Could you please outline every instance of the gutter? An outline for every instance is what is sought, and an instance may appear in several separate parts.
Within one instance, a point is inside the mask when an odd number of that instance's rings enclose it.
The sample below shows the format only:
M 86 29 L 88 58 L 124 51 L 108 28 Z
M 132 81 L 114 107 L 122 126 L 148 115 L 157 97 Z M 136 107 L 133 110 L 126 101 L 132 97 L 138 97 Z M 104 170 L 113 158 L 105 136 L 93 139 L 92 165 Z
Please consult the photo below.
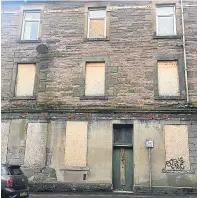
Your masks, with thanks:
M 188 80 L 188 75 L 187 62 L 186 49 L 185 36 L 185 32 L 184 17 L 184 13 L 183 4 L 183 0 L 181 0 L 181 6 L 182 22 L 182 36 L 183 42 L 184 58 L 184 72 L 185 76 L 186 92 L 186 102 L 187 102 L 186 106 L 189 106 L 189 95 Z

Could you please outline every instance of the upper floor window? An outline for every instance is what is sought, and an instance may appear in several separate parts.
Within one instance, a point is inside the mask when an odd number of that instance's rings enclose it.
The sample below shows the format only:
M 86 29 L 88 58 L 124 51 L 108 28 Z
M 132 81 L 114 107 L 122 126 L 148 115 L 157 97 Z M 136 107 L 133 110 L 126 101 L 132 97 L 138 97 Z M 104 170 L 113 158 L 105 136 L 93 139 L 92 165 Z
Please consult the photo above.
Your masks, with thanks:
M 40 17 L 40 11 L 24 11 L 23 24 L 22 29 L 21 40 L 38 40 L 39 34 Z
M 106 36 L 106 9 L 89 9 L 88 16 L 88 38 L 105 38 Z
M 28 97 L 33 96 L 34 90 L 35 80 L 36 68 L 36 64 L 18 64 L 17 71 L 17 75 L 15 91 L 15 96 L 19 97 L 28 96 Z
M 85 87 L 85 96 L 104 96 L 105 94 L 105 62 L 94 62 L 90 63 L 86 63 L 86 70 Z
M 156 11 L 156 20 L 157 32 L 157 36 L 169 36 L 176 35 L 176 21 L 175 10 L 175 6 L 171 5 L 168 6 L 164 5 L 166 6 L 161 5 L 163 6 L 157 6 Z
M 158 84 L 159 96 L 180 96 L 179 87 L 179 78 L 178 65 L 178 61 L 158 61 Z

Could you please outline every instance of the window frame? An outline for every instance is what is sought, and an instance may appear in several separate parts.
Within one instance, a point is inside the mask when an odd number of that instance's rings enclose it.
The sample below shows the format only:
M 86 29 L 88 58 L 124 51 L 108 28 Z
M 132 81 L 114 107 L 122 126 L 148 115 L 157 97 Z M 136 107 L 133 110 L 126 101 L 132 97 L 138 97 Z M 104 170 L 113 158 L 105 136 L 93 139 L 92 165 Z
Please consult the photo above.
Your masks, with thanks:
M 83 73 L 82 75 L 81 82 L 81 93 L 80 100 L 108 100 L 108 92 L 107 94 L 108 86 L 108 72 L 109 62 L 107 57 L 88 57 L 86 58 L 85 58 L 81 65 Z M 104 95 L 102 96 L 87 96 L 85 95 L 86 83 L 85 85 L 86 79 L 86 64 L 89 63 L 101 63 L 99 62 L 104 62 L 105 64 L 105 79 L 104 86 L 105 84 Z
M 40 66 L 38 62 L 31 61 L 33 62 L 16 62 L 14 65 L 13 73 L 12 75 L 11 90 L 11 94 L 12 100 L 34 100 L 36 99 L 36 95 L 38 90 L 39 77 L 38 79 L 39 73 L 39 68 Z M 35 66 L 36 71 L 35 72 L 35 76 L 33 90 L 33 95 L 31 96 L 17 96 L 16 93 L 17 80 L 18 74 L 18 65 L 20 64 L 34 64 Z
M 40 30 L 41 18 L 40 20 L 41 16 L 41 10 L 23 10 L 23 16 L 22 23 L 21 36 L 20 40 L 23 41 L 39 41 Z M 38 22 L 38 26 L 37 39 L 24 39 L 24 35 L 25 25 L 26 22 Z M 29 20 L 31 19 L 26 20 L 28 19 L 25 19 L 25 14 L 27 13 L 40 13 L 40 15 L 39 19 L 35 20 L 36 19 Z
M 158 73 L 157 71 L 158 79 L 158 88 L 159 96 L 165 97 L 169 97 L 170 96 L 175 97 L 180 96 L 180 91 L 179 93 L 180 89 L 179 77 L 179 73 L 178 62 L 177 60 L 173 61 L 165 61 L 161 60 L 163 61 L 159 60 L 161 61 L 157 61 L 157 67 Z M 159 65 L 163 63 L 161 62 L 169 62 L 167 63 L 172 64 L 172 62 L 175 62 L 176 64 L 176 69 L 175 67 L 177 74 L 177 78 L 176 76 L 177 84 L 177 93 L 175 93 L 172 95 L 166 95 L 163 93 L 162 95 L 160 92 L 160 85 L 162 85 L 165 83 L 161 83 L 160 80 L 160 74 L 161 74 L 164 72 L 159 70 L 159 69 L 161 65 Z M 170 66 L 168 65 L 164 66 L 163 67 L 165 68 L 164 71 L 166 68 L 166 67 Z M 161 92 L 163 92 L 162 89 Z M 168 85 L 169 87 L 169 84 Z
M 194 172 L 191 168 L 191 160 L 190 162 L 191 158 L 190 154 L 189 152 L 189 161 L 188 159 L 189 164 L 188 162 L 189 167 L 188 169 L 178 170 L 166 170 L 166 168 L 165 166 L 162 170 L 162 173 L 170 173 L 185 172 L 190 174 L 194 174 Z M 164 126 L 163 129 L 164 136 L 165 138 L 166 133 L 165 135 L 166 131 L 166 126 L 186 126 L 185 123 L 176 122 L 176 121 L 172 123 L 173 122 L 168 121 L 170 122 L 165 122 L 163 126 Z M 189 141 L 187 141 L 186 141 L 188 144 L 188 151 L 190 152 L 190 146 Z M 166 139 L 164 138 L 164 146 L 166 150 Z M 189 132 L 188 128 L 187 127 L 187 132 Z M 187 139 L 188 137 L 188 140 L 189 140 L 189 134 L 188 135 Z M 165 160 L 166 158 L 166 152 L 165 154 Z
M 156 36 L 165 36 L 163 37 L 168 36 L 175 36 L 177 35 L 177 31 L 176 18 L 176 5 L 168 4 L 169 5 L 165 4 L 160 4 L 156 5 Z M 168 16 L 173 16 L 174 22 L 174 34 L 164 35 L 157 34 L 159 33 L 158 29 L 159 31 L 159 25 L 158 18 L 161 17 L 170 17 Z M 174 14 L 173 15 L 169 14 L 171 15 L 158 15 L 157 12 L 157 8 L 161 8 L 163 7 L 173 7 Z
M 113 146 L 120 146 L 133 147 L 134 141 L 134 128 L 132 123 L 113 123 Z M 131 135 L 131 139 L 132 137 L 131 141 L 127 142 L 117 141 L 115 139 L 116 134 L 115 131 L 118 131 L 119 128 L 119 132 L 117 133 L 122 133 L 121 130 L 123 129 L 127 129 L 128 131 L 126 132 L 130 131 Z
M 109 41 L 110 39 L 110 4 L 105 2 L 86 2 L 84 8 L 84 33 L 83 40 L 84 42 L 95 41 Z M 105 21 L 106 27 L 106 33 L 105 37 L 95 37 L 97 38 L 90 37 L 89 39 L 88 34 L 89 18 L 89 10 L 98 10 L 100 9 L 105 9 L 106 13 L 106 23 Z
M 11 174 L 12 175 L 16 175 L 16 176 L 20 175 L 24 175 L 23 171 L 22 171 L 21 167 L 17 166 L 10 166 L 12 167 L 8 167 L 9 171 Z M 17 170 L 21 173 L 20 174 L 16 174 L 16 172 L 12 170 Z
M 88 23 L 87 34 L 87 38 L 90 39 L 105 39 L 107 36 L 107 9 L 103 7 L 99 8 L 88 8 Z M 89 30 L 90 32 L 90 20 L 93 19 L 104 19 L 104 37 L 90 37 L 89 32 L 90 34 Z M 90 17 L 90 11 L 99 11 L 101 10 L 105 11 L 105 17 L 101 17 L 93 18 L 95 17 Z
M 86 70 L 85 77 L 85 97 L 94 97 L 92 96 L 97 97 L 101 97 L 105 96 L 105 69 L 105 62 L 86 62 L 85 69 Z M 99 63 L 103 65 L 104 65 L 104 66 L 98 66 L 101 67 L 104 69 L 104 80 L 103 82 L 104 88 L 103 92 L 104 91 L 103 93 L 98 93 L 98 91 L 96 95 L 91 94 L 92 91 L 87 94 L 87 87 L 89 87 L 89 83 L 87 83 L 87 77 L 90 75 L 87 75 L 88 71 L 87 73 L 87 68 L 88 68 L 92 67 L 87 65 L 90 64 L 94 65 L 98 63 Z M 93 66 L 94 68 L 95 70 L 95 66 Z
M 175 55 L 171 57 L 161 56 L 157 56 L 155 57 L 154 72 L 154 99 L 157 100 L 184 100 L 186 99 L 185 95 L 186 97 L 185 79 L 184 72 L 184 60 L 177 55 Z M 158 62 L 160 61 L 177 61 L 178 65 L 178 71 L 179 89 L 179 96 L 165 96 L 159 95 L 158 78 Z
M 86 132 L 85 140 L 86 140 L 85 144 L 86 144 L 85 150 L 84 150 L 86 154 L 84 162 L 83 166 L 82 164 L 77 164 L 77 165 L 72 164 L 72 165 L 68 163 L 70 159 L 70 155 L 67 161 L 66 156 L 69 152 L 70 153 L 68 148 L 67 147 L 66 145 L 65 147 L 64 158 L 65 168 L 66 170 L 71 169 L 71 171 L 74 167 L 75 170 L 88 169 L 89 169 L 88 164 L 88 158 L 87 156 L 88 152 L 87 147 L 88 149 L 88 134 L 89 122 L 84 120 L 85 121 L 75 120 L 70 120 L 66 122 L 66 137 L 65 146 L 66 144 L 68 139 L 69 141 L 70 137 L 73 141 L 73 138 L 71 138 L 72 135 L 71 131 L 73 131 L 73 129 L 71 129 L 72 127 L 72 123 L 74 126 L 77 122 L 80 126 L 80 123 L 83 123 L 83 125 L 86 125 L 86 129 L 85 134 Z M 70 129 L 68 126 L 68 125 L 70 125 Z M 84 129 L 85 129 L 85 128 L 81 127 Z M 69 128 L 69 130 L 67 129 Z

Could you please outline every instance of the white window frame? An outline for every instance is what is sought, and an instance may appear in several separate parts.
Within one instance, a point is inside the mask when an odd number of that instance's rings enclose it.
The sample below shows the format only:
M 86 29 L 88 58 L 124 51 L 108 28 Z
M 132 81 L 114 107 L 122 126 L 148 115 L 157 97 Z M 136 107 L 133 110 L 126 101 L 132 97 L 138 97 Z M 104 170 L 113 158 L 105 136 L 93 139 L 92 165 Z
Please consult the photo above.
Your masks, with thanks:
M 106 23 L 107 19 L 106 21 L 107 15 L 106 8 L 95 8 L 93 9 L 88 9 L 88 30 L 87 37 L 90 38 L 106 38 Z M 93 19 L 104 19 L 104 37 L 90 37 L 89 33 L 90 27 L 90 20 Z M 101 11 L 101 10 L 105 11 L 105 17 L 90 17 L 90 11 Z
M 40 10 L 24 10 L 23 13 L 23 23 L 22 27 L 21 40 L 33 40 L 31 39 L 24 39 L 24 35 L 25 25 L 26 22 L 38 22 L 38 26 L 37 39 L 36 40 L 40 39 L 39 38 L 40 28 L 40 16 L 39 19 L 26 19 L 25 17 L 26 13 L 41 13 Z
M 157 9 L 156 12 L 156 32 L 157 36 L 172 36 L 177 35 L 176 18 L 176 9 L 175 5 L 158 5 L 157 4 L 156 9 L 158 8 L 167 7 L 173 7 L 174 14 L 162 15 L 158 15 L 157 13 Z M 160 17 L 173 17 L 174 21 L 174 34 L 168 35 L 162 35 L 158 34 L 159 32 L 159 27 L 158 18 Z

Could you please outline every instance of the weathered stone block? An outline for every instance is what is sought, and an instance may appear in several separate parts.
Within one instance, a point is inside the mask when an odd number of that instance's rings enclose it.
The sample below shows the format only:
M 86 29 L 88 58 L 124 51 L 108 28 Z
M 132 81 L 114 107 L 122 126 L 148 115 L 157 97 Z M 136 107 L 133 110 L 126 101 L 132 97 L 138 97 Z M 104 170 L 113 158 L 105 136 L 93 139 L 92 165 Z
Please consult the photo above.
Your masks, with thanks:
M 193 157 L 197 157 L 197 150 L 195 151 L 190 151 L 190 156 Z
M 20 164 L 20 165 L 24 163 L 24 157 L 26 141 L 26 132 L 27 120 L 23 119 L 24 120 L 20 119 L 16 120 L 12 120 L 10 125 L 10 129 L 8 147 L 8 151 L 9 155 L 7 157 L 7 162 L 13 164 Z
M 41 167 L 45 166 L 46 155 L 46 151 L 47 133 L 47 123 L 28 123 L 27 133 L 26 148 L 25 155 L 25 159 L 24 163 L 25 167 Z
M 37 183 L 53 182 L 56 182 L 57 181 L 56 172 L 54 168 L 46 167 L 43 168 L 39 171 L 41 172 L 36 173 L 33 178 L 33 181 Z
M 1 125 L 1 163 L 6 163 L 7 151 L 8 142 L 9 132 L 10 126 L 10 122 L 2 122 Z

